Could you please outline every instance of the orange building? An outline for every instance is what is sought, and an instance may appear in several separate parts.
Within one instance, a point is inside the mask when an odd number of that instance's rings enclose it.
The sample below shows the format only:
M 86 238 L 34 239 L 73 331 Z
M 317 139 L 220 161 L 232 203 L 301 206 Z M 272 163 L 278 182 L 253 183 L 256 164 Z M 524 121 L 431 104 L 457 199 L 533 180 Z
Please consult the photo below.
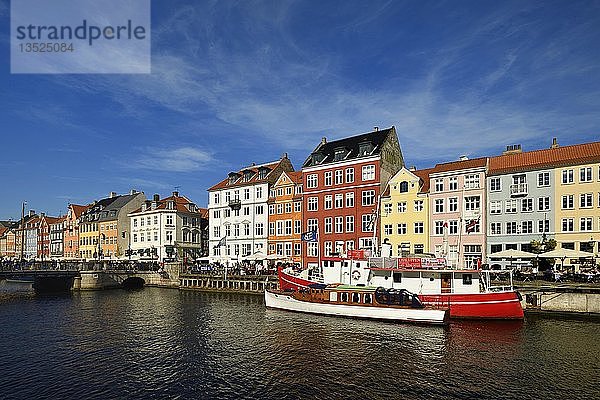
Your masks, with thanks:
M 301 243 L 302 225 L 302 172 L 287 172 L 283 171 L 275 183 L 270 190 L 268 202 L 269 206 L 269 219 L 268 254 L 275 254 L 295 263 L 302 263 L 302 247 Z

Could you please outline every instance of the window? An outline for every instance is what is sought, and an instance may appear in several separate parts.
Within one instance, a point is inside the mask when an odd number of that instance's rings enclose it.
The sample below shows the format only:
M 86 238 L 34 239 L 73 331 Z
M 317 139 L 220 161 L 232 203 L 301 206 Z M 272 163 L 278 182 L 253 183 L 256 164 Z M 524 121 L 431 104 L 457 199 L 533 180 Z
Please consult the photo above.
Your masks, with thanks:
M 501 191 L 501 180 L 499 177 L 495 177 L 490 179 L 490 191 L 494 192 L 498 192 Z
M 458 233 L 458 221 L 456 220 L 451 220 L 453 221 L 449 221 L 449 225 L 448 226 L 449 230 L 449 234 L 453 235 L 457 235 Z
M 269 207 L 269 215 L 274 215 L 275 213 L 275 206 L 274 204 L 270 204 Z
M 480 209 L 480 196 L 468 196 L 464 198 L 465 206 L 465 211 L 476 211 Z
M 234 224 L 234 235 L 232 236 L 239 237 L 240 235 L 240 229 L 239 224 Z
M 591 182 L 592 180 L 592 168 L 590 167 L 583 167 L 585 168 L 580 168 L 580 182 Z
M 444 199 L 435 199 L 434 203 L 435 205 L 435 209 L 434 207 L 435 213 L 443 213 L 444 211 Z
M 525 199 L 521 199 L 521 212 L 532 212 L 533 210 L 533 199 L 531 198 L 523 198 Z
M 213 200 L 214 198 L 214 204 L 219 204 L 220 202 L 220 194 L 218 193 L 214 193 Z
M 140 219 L 140 226 L 144 226 L 145 224 L 145 220 L 142 216 Z
M 465 176 L 465 188 L 469 189 L 478 188 L 480 187 L 479 182 L 479 174 L 469 174 Z
M 366 165 L 362 167 L 362 180 L 365 181 L 374 180 L 375 178 L 375 165 Z
M 449 212 L 454 212 L 458 211 L 458 197 L 448 198 L 448 208 Z
M 318 255 L 318 243 L 316 242 L 308 242 L 307 245 L 307 255 L 310 257 L 317 257 Z
M 568 169 L 570 170 L 563 170 L 562 173 L 562 183 L 565 184 L 569 184 L 574 182 L 574 170 L 572 169 Z
M 292 235 L 292 220 L 286 220 L 285 223 L 285 235 L 288 236 Z
M 248 223 L 244 223 L 243 226 L 243 232 L 244 236 L 250 236 L 250 225 Z
M 490 214 L 501 214 L 502 212 L 502 201 L 491 201 L 490 204 Z
M 250 190 L 249 188 L 245 188 L 244 191 L 244 200 L 249 200 L 250 198 Z
M 585 218 L 580 218 L 580 231 L 592 231 L 592 218 L 590 217 L 583 217 Z
M 373 231 L 372 216 L 371 214 L 363 214 L 362 217 L 362 232 L 371 232 Z
M 516 199 L 512 199 L 510 200 L 506 200 L 505 206 L 505 212 L 508 213 L 516 213 L 517 211 L 517 201 Z
M 331 186 L 332 184 L 332 172 L 330 171 L 326 171 L 324 174 L 324 185 L 327 186 Z
M 414 225 L 414 233 L 417 234 L 423 234 L 424 232 L 424 223 L 422 222 L 415 222 Z
M 351 216 L 346 216 L 346 232 L 349 233 L 354 232 L 354 216 L 350 215 Z
M 392 213 L 393 205 L 392 203 L 385 203 L 383 206 L 384 214 L 388 215 Z
M 280 221 L 276 221 L 276 225 L 277 229 L 276 234 L 278 236 L 283 236 L 284 232 L 284 221 L 282 220 L 278 220 Z
M 269 235 L 271 236 L 275 236 L 276 231 L 275 230 L 275 222 L 270 222 L 269 225 Z
M 262 187 L 257 187 L 256 190 L 256 197 L 257 199 L 261 199 L 262 197 Z
M 370 206 L 375 204 L 375 191 L 373 190 L 362 191 L 362 205 L 365 206 Z
M 335 233 L 343 233 L 343 217 L 341 216 L 336 216 L 335 219 Z
M 404 193 L 408 192 L 408 182 L 406 181 L 404 181 L 400 183 L 399 188 L 400 193 Z
M 173 215 L 167 215 L 166 218 L 166 225 L 173 225 Z
M 295 220 L 294 223 L 294 234 L 301 234 L 302 232 L 302 221 L 300 220 Z
M 458 190 L 458 181 L 457 177 L 450 177 L 449 180 L 449 190 Z
M 301 243 L 294 243 L 294 256 L 300 256 L 301 254 Z
M 444 221 L 435 221 L 434 225 L 434 229 L 435 235 L 443 235 L 444 231 Z
M 462 277 L 462 281 L 463 285 L 472 285 L 472 274 L 463 274 Z
M 316 197 L 309 197 L 307 201 L 307 210 L 310 211 L 317 211 L 318 209 L 318 198 Z
M 574 196 L 572 195 L 563 195 L 562 198 L 562 209 L 573 209 L 574 207 Z
M 580 208 L 589 208 L 593 207 L 593 194 L 591 193 L 583 193 L 585 194 L 580 194 Z
M 324 233 L 327 234 L 331 234 L 332 232 L 332 218 L 330 217 L 328 217 L 324 219 Z
M 533 233 L 533 222 L 531 221 L 522 221 L 521 226 L 521 233 L 524 234 L 529 234 Z
M 276 205 L 277 213 L 278 214 L 283 214 L 283 205 L 284 204 L 280 203 Z M 315 198 L 316 200 L 316 197 Z M 309 199 L 310 201 L 310 198 Z
M 291 196 L 293 192 L 293 188 L 290 186 L 289 186 L 285 188 L 285 194 L 289 196 L 290 194 Z
M 435 179 L 434 183 L 435 185 L 435 190 L 436 192 L 440 192 L 444 190 L 443 179 Z
M 343 174 L 344 174 L 343 170 L 340 169 L 335 171 L 335 184 L 338 185 L 343 184 Z
M 398 202 L 397 205 L 397 210 L 399 213 L 403 213 L 407 211 L 407 203 L 405 202 Z
M 324 209 L 332 209 L 333 205 L 333 196 L 331 195 L 326 195 L 324 198 Z
M 213 236 L 216 238 L 220 238 L 220 226 L 214 226 L 213 229 Z
M 424 201 L 422 200 L 415 200 L 414 203 L 414 211 L 417 212 L 423 211 L 424 207 Z
M 397 224 L 397 234 L 401 235 L 405 235 L 407 232 L 407 224 L 405 223 L 401 223 Z
M 294 201 L 294 212 L 301 212 L 302 207 L 302 203 L 300 201 L 296 201 L 295 203 Z
M 343 208 L 343 194 L 336 194 L 335 197 L 335 208 Z
M 134 218 L 133 221 L 133 226 L 134 228 L 137 227 L 137 218 Z
M 517 228 L 517 222 L 507 222 L 506 225 L 506 234 L 516 234 L 518 233 Z
M 318 230 L 318 220 L 316 219 L 308 219 L 307 222 L 307 230 L 310 231 L 314 231 Z
M 311 175 L 307 175 L 307 188 L 316 188 L 318 185 L 318 178 L 317 174 L 309 174 Z
M 573 218 L 563 218 L 562 221 L 562 232 L 570 232 L 574 231 L 574 222 Z
M 353 183 L 354 181 L 354 168 L 347 168 L 346 171 L 346 183 Z
M 502 234 L 501 229 L 501 223 L 497 222 L 492 222 L 490 226 L 491 229 L 490 230 L 492 235 L 500 235 Z
M 250 207 L 248 206 L 244 206 L 243 211 L 243 215 L 247 216 L 250 215 Z
M 538 199 L 538 211 L 549 211 L 550 209 L 550 198 L 548 197 L 541 197 L 539 198 Z
M 347 208 L 351 208 L 354 207 L 354 192 L 349 192 L 345 194 L 346 198 L 346 206 Z
M 539 173 L 538 174 L 538 187 L 546 187 L 550 186 L 550 173 L 548 172 L 541 172 Z
M 541 233 L 547 233 L 550 231 L 549 228 L 549 220 L 542 220 L 538 221 L 538 232 Z

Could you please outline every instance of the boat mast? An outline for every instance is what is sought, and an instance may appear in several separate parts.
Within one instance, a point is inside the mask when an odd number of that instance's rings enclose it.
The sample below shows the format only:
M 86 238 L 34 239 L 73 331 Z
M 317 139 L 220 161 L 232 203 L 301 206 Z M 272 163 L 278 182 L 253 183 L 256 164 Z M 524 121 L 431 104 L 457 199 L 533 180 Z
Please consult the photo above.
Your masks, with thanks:
M 380 207 L 381 195 L 378 195 L 378 196 L 375 213 L 372 217 L 373 223 L 373 232 L 371 250 L 371 257 L 376 257 L 376 244 L 375 244 L 377 232 L 378 219 Z
M 24 256 L 24 213 L 26 202 L 27 201 L 23 201 L 22 204 L 21 224 L 21 255 L 20 260 L 22 263 Z

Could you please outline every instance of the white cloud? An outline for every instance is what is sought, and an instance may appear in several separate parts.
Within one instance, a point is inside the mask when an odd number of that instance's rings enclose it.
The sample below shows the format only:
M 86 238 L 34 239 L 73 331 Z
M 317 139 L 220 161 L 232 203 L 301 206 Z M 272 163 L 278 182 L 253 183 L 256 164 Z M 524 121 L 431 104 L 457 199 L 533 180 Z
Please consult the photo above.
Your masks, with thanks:
M 214 160 L 210 153 L 202 150 L 191 147 L 182 147 L 171 149 L 157 149 L 149 148 L 145 149 L 142 156 L 128 166 L 135 168 L 168 172 L 192 172 L 204 169 Z

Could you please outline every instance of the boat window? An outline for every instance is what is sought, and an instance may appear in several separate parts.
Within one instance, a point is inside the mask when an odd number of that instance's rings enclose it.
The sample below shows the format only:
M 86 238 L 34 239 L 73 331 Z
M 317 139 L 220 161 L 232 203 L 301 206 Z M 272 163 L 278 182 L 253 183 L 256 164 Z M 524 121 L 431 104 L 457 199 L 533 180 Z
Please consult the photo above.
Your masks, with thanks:
M 472 283 L 472 274 L 463 274 L 462 277 L 463 281 L 463 285 L 471 285 Z
M 396 283 L 401 283 L 402 279 L 402 273 L 398 272 L 394 272 L 393 275 L 393 282 Z
M 348 300 L 348 294 L 346 292 L 342 292 L 341 295 L 341 301 L 343 302 L 347 302 Z
M 355 293 L 357 292 L 353 293 L 352 298 L 352 302 L 356 303 L 360 302 L 360 297 L 359 293 Z
M 434 281 L 434 277 L 430 277 L 429 279 L 432 283 Z
M 371 295 L 369 294 L 365 294 L 364 298 L 364 302 L 368 304 L 372 303 L 371 302 Z

